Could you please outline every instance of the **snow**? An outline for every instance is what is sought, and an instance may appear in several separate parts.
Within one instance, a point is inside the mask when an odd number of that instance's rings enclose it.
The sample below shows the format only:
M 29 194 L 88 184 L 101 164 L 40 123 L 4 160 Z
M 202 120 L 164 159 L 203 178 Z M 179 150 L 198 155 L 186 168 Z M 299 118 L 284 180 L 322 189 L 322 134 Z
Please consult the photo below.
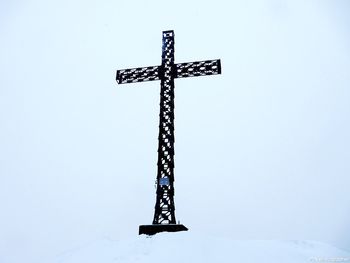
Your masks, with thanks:
M 79 262 L 90 263 L 136 262 L 185 262 L 270 262 L 296 263 L 301 262 L 329 262 L 333 261 L 342 262 L 350 262 L 350 253 L 327 244 L 320 242 L 307 240 L 303 241 L 289 240 L 237 240 L 229 238 L 201 235 L 189 232 L 181 232 L 177 233 L 162 233 L 151 237 L 145 236 L 138 236 L 123 240 L 113 240 L 109 238 L 104 238 L 65 252 L 55 258 L 55 263 L 75 263 Z

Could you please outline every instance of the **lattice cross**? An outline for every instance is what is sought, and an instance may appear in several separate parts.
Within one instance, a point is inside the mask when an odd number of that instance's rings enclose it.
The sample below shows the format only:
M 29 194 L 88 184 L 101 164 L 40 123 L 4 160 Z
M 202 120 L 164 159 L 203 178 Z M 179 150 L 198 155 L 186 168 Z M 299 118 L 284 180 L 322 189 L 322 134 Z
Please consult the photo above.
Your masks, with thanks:
M 174 78 L 181 78 L 221 74 L 221 67 L 220 60 L 209 60 L 174 64 L 174 31 L 163 31 L 162 62 L 160 66 L 154 66 L 117 70 L 117 74 L 116 79 L 118 84 L 132 83 L 159 80 L 161 81 L 160 104 L 160 118 L 158 143 L 158 152 L 157 191 L 157 195 L 153 222 L 153 226 L 140 226 L 140 233 L 152 234 L 163 231 L 176 231 L 187 230 L 187 228 L 181 225 L 176 225 L 175 213 L 174 196 L 174 134 Z M 161 225 L 161 227 L 155 227 L 155 225 Z

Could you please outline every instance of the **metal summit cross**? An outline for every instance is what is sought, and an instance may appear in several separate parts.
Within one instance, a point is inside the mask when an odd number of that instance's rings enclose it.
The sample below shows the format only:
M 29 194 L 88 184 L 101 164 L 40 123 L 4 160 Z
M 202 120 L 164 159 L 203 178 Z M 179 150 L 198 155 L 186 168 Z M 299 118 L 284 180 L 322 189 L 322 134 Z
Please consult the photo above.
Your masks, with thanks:
M 220 60 L 211 60 L 174 64 L 174 31 L 163 31 L 162 36 L 163 45 L 162 46 L 162 62 L 160 66 L 154 66 L 117 70 L 117 74 L 116 79 L 118 84 L 132 83 L 157 80 L 161 80 L 160 103 L 160 115 L 158 145 L 158 160 L 156 201 L 154 217 L 152 225 L 141 225 L 139 228 L 139 234 L 153 235 L 157 233 L 165 231 L 172 232 L 188 230 L 183 224 L 176 224 L 174 198 L 174 101 L 174 78 L 180 78 L 221 74 L 221 67 Z

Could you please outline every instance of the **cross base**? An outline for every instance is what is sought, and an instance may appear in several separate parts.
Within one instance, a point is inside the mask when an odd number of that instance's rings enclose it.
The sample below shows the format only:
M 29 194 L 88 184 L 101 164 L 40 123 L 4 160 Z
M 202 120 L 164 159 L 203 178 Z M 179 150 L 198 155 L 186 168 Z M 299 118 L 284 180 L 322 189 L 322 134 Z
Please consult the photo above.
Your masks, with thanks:
M 185 225 L 179 224 L 154 224 L 150 225 L 140 225 L 139 228 L 139 235 L 144 234 L 149 235 L 153 235 L 162 232 L 171 232 L 186 231 L 189 229 L 184 226 Z

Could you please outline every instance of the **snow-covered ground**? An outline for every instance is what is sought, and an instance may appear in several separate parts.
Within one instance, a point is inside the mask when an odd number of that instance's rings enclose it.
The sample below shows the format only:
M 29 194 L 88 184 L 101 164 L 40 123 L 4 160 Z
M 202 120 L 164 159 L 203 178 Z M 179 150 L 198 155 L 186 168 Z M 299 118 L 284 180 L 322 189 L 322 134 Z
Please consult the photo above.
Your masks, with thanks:
M 54 263 L 77 263 L 81 262 L 88 263 L 137 262 L 167 262 L 169 263 L 188 262 L 270 262 L 297 263 L 302 262 L 350 262 L 350 252 L 345 251 L 324 243 L 313 241 L 279 240 L 238 240 L 227 238 L 199 235 L 189 232 L 182 232 L 178 233 L 162 233 L 151 237 L 141 236 L 119 241 L 106 238 L 94 241 L 63 253 L 55 258 Z

